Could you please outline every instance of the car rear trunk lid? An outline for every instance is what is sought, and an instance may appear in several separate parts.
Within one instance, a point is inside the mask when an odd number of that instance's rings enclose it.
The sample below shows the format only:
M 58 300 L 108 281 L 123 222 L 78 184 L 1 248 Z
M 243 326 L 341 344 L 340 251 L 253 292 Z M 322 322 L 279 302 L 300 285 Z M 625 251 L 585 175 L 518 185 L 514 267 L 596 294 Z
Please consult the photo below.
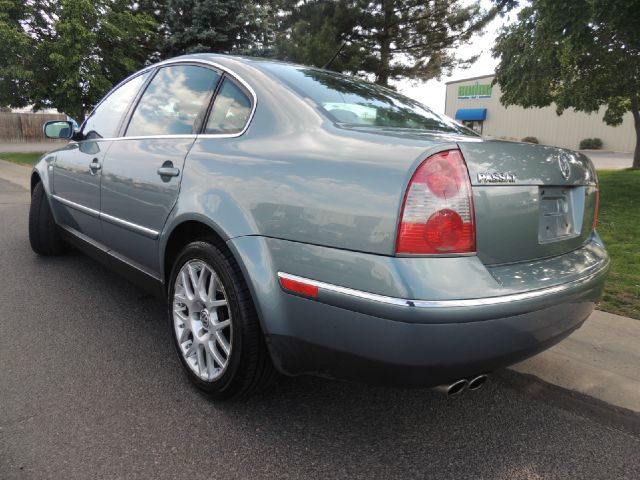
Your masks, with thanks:
M 472 183 L 475 211 L 477 251 L 479 258 L 487 265 L 521 262 L 558 255 L 577 249 L 587 241 L 591 233 L 597 202 L 597 178 L 593 166 L 587 157 L 578 153 L 552 147 L 497 141 L 462 142 L 458 144 L 466 161 Z

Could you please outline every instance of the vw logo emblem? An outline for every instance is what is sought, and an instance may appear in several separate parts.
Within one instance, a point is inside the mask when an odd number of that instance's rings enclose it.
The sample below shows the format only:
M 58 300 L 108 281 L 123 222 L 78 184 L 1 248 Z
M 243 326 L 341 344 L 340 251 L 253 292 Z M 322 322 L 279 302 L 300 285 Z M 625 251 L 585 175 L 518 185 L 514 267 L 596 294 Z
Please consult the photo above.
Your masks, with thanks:
M 203 328 L 208 329 L 210 324 L 209 312 L 205 309 L 200 312 L 200 320 L 202 324 Z
M 561 156 L 559 159 L 559 165 L 561 173 L 564 179 L 567 180 L 569 177 L 571 172 L 570 169 L 570 165 L 568 160 L 565 156 Z

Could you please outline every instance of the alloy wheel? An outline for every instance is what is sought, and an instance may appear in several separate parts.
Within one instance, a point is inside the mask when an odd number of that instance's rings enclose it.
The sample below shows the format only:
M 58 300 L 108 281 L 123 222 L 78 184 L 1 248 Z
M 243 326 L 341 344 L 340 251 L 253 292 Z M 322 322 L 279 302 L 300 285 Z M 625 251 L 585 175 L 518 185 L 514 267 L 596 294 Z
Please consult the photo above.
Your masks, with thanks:
M 232 331 L 231 314 L 226 293 L 218 275 L 212 267 L 202 260 L 190 260 L 183 265 L 176 278 L 174 287 L 173 310 L 174 333 L 184 359 L 193 373 L 203 380 L 210 382 L 219 378 L 224 372 L 229 362 L 232 345 Z

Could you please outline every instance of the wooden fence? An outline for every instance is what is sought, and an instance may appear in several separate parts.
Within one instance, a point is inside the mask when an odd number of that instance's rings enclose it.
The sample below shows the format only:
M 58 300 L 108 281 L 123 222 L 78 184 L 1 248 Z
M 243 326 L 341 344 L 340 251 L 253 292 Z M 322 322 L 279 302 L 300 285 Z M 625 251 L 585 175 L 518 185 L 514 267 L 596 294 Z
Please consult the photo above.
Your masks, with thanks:
M 66 116 L 62 114 L 19 113 L 5 112 L 0 112 L 0 142 L 10 143 L 33 142 L 42 142 L 46 141 L 55 142 L 55 140 L 49 140 L 45 138 L 42 129 L 44 122 L 52 120 L 65 120 Z

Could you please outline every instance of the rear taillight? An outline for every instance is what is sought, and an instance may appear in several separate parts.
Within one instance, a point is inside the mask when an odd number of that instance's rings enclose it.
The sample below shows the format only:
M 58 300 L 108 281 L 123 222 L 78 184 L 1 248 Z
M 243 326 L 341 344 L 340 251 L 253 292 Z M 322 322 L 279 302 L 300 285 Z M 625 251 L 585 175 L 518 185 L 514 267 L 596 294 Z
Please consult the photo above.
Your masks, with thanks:
M 596 186 L 596 205 L 594 218 L 592 226 L 592 229 L 595 230 L 597 226 L 599 213 L 599 202 L 600 204 L 599 195 L 599 186 Z
M 409 182 L 403 205 L 399 227 L 396 252 L 400 254 L 434 254 L 475 252 L 475 227 L 473 203 L 470 178 L 463 156 L 459 150 L 450 150 L 432 155 L 421 164 Z

